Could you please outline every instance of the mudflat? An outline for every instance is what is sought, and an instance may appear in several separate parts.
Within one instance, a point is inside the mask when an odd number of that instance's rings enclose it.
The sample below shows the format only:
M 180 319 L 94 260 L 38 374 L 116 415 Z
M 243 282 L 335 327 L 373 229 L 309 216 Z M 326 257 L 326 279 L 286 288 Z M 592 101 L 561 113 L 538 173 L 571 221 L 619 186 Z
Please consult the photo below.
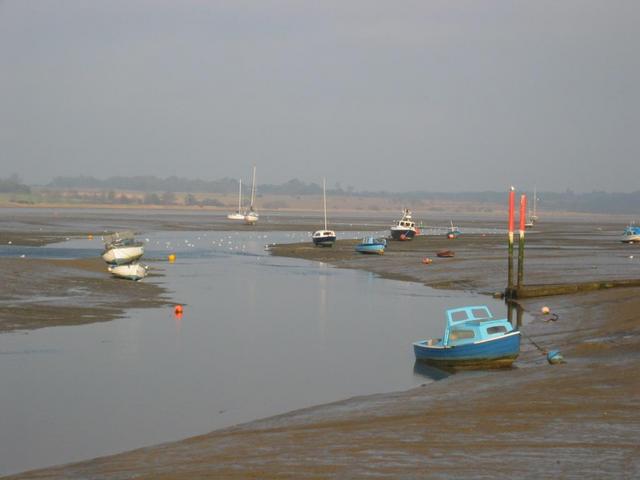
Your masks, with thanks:
M 75 464 L 29 472 L 8 478 L 173 478 L 356 478 L 373 476 L 395 478 L 637 478 L 640 474 L 640 353 L 640 288 L 614 288 L 592 292 L 523 300 L 519 303 L 533 318 L 523 328 L 522 353 L 512 370 L 463 372 L 424 387 L 396 393 L 354 398 L 253 422 L 187 439 Z M 354 241 L 339 241 L 335 248 L 314 248 L 310 243 L 272 247 L 272 253 L 327 262 L 342 268 L 364 269 L 386 277 L 417 281 L 436 288 L 465 289 L 489 293 L 504 290 L 506 278 L 506 241 L 503 235 L 464 234 L 456 240 L 448 240 L 443 236 L 419 237 L 409 242 L 392 242 L 384 256 L 363 256 L 353 252 Z M 640 250 L 634 245 L 622 245 L 618 240 L 620 225 L 568 220 L 541 224 L 527 234 L 526 283 L 558 283 L 640 278 Z M 568 363 L 560 365 L 548 365 L 541 350 L 561 349 Z M 559 316 L 555 322 L 538 312 L 544 304 Z M 444 248 L 456 251 L 454 258 L 436 258 L 436 252 Z M 422 264 L 424 256 L 434 259 L 430 265 Z

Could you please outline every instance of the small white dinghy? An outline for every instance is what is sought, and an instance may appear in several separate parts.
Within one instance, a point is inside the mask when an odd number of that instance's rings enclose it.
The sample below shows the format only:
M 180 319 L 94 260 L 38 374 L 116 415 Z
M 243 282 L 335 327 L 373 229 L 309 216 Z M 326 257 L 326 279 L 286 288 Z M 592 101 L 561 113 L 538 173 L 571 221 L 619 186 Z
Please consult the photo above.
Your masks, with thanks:
M 112 265 L 108 267 L 108 271 L 113 275 L 117 277 L 132 280 L 137 281 L 147 276 L 149 267 L 145 265 L 137 263 L 130 263 L 132 264 L 120 265 Z

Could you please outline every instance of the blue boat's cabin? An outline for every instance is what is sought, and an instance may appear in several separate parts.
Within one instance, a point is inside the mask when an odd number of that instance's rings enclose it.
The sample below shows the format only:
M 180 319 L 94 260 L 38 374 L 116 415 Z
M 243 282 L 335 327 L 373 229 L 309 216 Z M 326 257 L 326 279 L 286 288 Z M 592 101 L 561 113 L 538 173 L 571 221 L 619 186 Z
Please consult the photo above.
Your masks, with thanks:
M 444 347 L 468 344 L 499 337 L 513 331 L 513 327 L 507 319 L 495 319 L 489 310 L 487 306 L 470 306 L 447 310 L 447 325 L 442 340 L 438 342 Z

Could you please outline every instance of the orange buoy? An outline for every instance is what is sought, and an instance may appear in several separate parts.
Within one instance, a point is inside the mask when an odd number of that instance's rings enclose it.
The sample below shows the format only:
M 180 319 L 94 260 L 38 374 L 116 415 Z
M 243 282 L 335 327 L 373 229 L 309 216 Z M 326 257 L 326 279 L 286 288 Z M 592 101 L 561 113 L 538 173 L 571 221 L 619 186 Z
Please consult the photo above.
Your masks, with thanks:
M 432 263 L 432 259 L 427 257 L 426 257 L 422 259 L 422 263 L 426 265 L 426 264 L 430 264 Z
M 183 306 L 181 305 L 176 305 L 174 309 L 174 312 L 176 315 L 184 313 L 183 312 Z
M 550 313 L 550 310 L 548 306 L 543 306 L 541 309 L 542 314 L 546 314 L 545 315 Z
M 170 263 L 174 263 L 176 259 L 176 255 L 172 253 L 168 255 L 168 260 Z
M 89 240 L 92 240 L 93 239 L 93 235 L 91 234 L 89 234 L 88 237 Z

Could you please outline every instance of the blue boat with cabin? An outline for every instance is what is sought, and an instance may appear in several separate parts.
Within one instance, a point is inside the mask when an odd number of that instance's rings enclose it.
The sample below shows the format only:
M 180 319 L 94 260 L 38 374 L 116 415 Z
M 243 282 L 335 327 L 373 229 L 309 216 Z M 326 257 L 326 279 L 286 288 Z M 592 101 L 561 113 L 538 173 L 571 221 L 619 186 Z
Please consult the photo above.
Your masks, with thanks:
M 355 246 L 355 250 L 360 253 L 367 254 L 378 254 L 383 255 L 386 247 L 387 243 L 385 239 L 377 239 L 373 237 L 366 237 L 363 241 Z
M 469 306 L 446 310 L 446 317 L 447 322 L 443 338 L 422 340 L 413 343 L 416 360 L 422 361 L 440 366 L 476 368 L 488 367 L 497 368 L 510 366 L 519 354 L 521 335 L 506 318 L 502 319 L 495 319 L 486 305 L 480 306 Z
M 640 242 L 640 227 L 633 224 L 626 227 L 623 233 L 621 241 L 624 243 L 630 243 Z

